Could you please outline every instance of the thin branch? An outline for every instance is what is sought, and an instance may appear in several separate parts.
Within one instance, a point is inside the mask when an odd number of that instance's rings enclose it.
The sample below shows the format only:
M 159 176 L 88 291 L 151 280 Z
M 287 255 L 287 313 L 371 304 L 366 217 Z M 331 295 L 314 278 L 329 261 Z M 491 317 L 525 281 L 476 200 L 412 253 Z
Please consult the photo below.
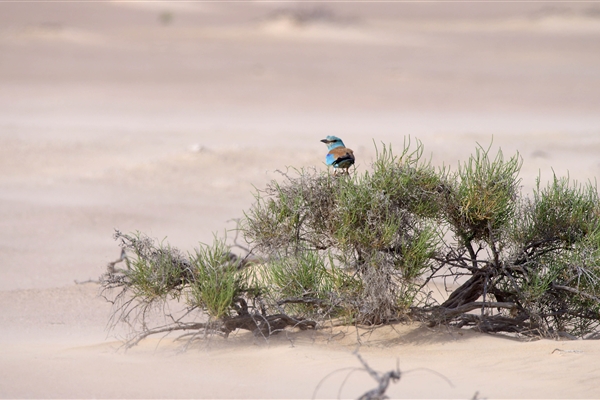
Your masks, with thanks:
M 107 266 L 107 271 L 109 274 L 113 274 L 117 272 L 115 265 L 126 260 L 126 253 L 125 248 L 122 248 L 121 251 L 120 257 L 116 260 L 108 263 Z
M 314 304 L 319 306 L 328 305 L 328 301 L 322 299 L 306 297 L 301 297 L 303 298 L 288 298 L 277 301 L 277 305 L 282 306 L 280 305 L 289 304 Z
M 385 393 L 391 381 L 395 383 L 400 380 L 401 374 L 398 365 L 396 370 L 392 370 L 380 375 L 367 364 L 357 351 L 353 354 L 355 354 L 365 369 L 374 380 L 379 383 L 377 387 L 365 393 L 357 399 L 362 400 L 368 400 L 383 399 L 388 398 Z
M 600 298 L 573 288 L 561 285 L 558 285 L 553 283 L 552 286 L 553 288 L 561 290 L 570 292 L 595 301 L 600 303 Z

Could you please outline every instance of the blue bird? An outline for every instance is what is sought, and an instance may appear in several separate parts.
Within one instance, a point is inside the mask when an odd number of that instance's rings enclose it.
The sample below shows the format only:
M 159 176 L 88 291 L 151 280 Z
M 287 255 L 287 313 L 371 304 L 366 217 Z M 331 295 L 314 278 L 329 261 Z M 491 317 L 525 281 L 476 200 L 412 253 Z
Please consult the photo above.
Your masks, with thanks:
M 341 139 L 335 136 L 327 136 L 326 139 L 320 140 L 327 145 L 329 151 L 325 159 L 327 166 L 332 166 L 336 169 L 345 169 L 345 173 L 348 174 L 348 168 L 355 164 L 355 158 L 352 150 L 346 147 Z

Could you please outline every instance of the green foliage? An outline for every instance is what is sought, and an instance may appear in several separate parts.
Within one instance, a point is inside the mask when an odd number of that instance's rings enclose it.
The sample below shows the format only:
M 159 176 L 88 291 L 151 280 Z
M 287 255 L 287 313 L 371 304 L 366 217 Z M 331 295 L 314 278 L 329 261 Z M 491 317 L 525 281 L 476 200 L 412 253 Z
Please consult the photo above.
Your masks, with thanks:
M 222 240 L 216 238 L 213 246 L 202 245 L 190 259 L 194 278 L 190 284 L 188 301 L 191 305 L 205 309 L 210 316 L 217 319 L 229 316 L 234 308 L 235 299 L 245 291 L 243 276 L 238 269 L 238 262 L 230 257 L 229 248 Z
M 274 181 L 263 191 L 258 191 L 255 195 L 256 200 L 254 204 L 245 214 L 242 227 L 247 241 L 258 250 L 268 254 L 272 253 L 289 252 L 294 253 L 300 248 L 324 249 L 331 245 L 329 233 L 331 231 L 332 217 L 335 207 L 335 200 L 327 194 L 335 192 L 339 182 L 334 178 L 326 174 L 317 175 L 314 171 L 300 170 L 297 178 L 289 178 L 294 184 L 284 185 Z
M 383 146 L 382 150 L 377 152 L 377 157 L 373 164 L 373 169 L 371 177 L 371 189 L 376 193 L 383 193 L 394 204 L 420 217 L 429 218 L 435 218 L 439 217 L 442 196 L 447 190 L 445 182 L 447 173 L 445 169 L 437 170 L 431 166 L 429 162 L 424 162 L 422 158 L 424 147 L 422 143 L 417 140 L 416 149 L 412 150 L 410 140 L 405 140 L 404 148 L 400 156 L 393 155 L 391 147 Z
M 466 242 L 474 240 L 494 241 L 499 233 L 513 217 L 517 203 L 518 186 L 520 181 L 517 177 L 521 166 L 521 160 L 518 154 L 505 161 L 501 150 L 493 160 L 489 153 L 490 149 L 485 150 L 481 147 L 477 147 L 474 156 L 470 157 L 468 161 L 461 165 L 452 180 L 452 188 L 447 209 L 447 217 L 456 235 Z
M 544 188 L 540 188 L 540 181 L 538 177 L 536 189 L 533 194 L 533 198 L 526 203 L 515 233 L 519 235 L 516 239 L 530 245 L 541 247 L 551 246 L 558 242 L 569 244 L 577 242 L 593 231 L 598 228 L 600 212 L 597 188 L 593 184 L 581 185 L 574 182 L 572 186 L 568 177 L 558 178 L 554 176 L 552 181 Z
M 578 244 L 574 251 L 570 260 L 565 265 L 563 270 L 567 273 L 560 274 L 561 283 L 572 286 L 583 293 L 586 293 L 593 297 L 600 298 L 600 227 L 596 227 L 594 231 L 589 232 Z M 588 301 L 591 298 L 587 297 Z
M 318 252 L 306 250 L 296 255 L 273 259 L 266 264 L 265 273 L 265 281 L 272 285 L 272 288 L 276 290 L 282 298 L 294 298 L 311 297 L 321 299 L 326 299 L 333 289 L 334 285 L 333 274 L 326 268 L 326 260 Z
M 346 272 L 335 266 L 332 258 L 316 251 L 306 250 L 293 256 L 286 256 L 273 259 L 263 265 L 262 272 L 264 286 L 268 288 L 270 295 L 274 302 L 283 301 L 289 303 L 288 310 L 308 316 L 313 317 L 327 313 L 330 318 L 348 314 L 352 306 L 347 300 L 356 297 L 360 291 L 360 282 Z
M 132 289 L 134 296 L 142 298 L 149 302 L 158 299 L 163 299 L 170 295 L 177 296 L 183 285 L 189 277 L 189 264 L 178 250 L 163 242 L 157 243 L 138 232 L 131 236 L 125 236 L 129 242 L 129 247 L 133 250 L 134 256 L 129 259 L 127 272 L 128 286 Z
M 121 311 L 123 319 L 127 320 L 131 316 L 145 320 L 148 307 L 154 303 L 165 304 L 170 299 L 179 300 L 184 295 L 190 309 L 201 309 L 213 319 L 223 319 L 239 309 L 239 303 L 243 297 L 260 297 L 261 290 L 250 270 L 240 270 L 240 260 L 232 254 L 224 241 L 216 237 L 212 245 L 201 244 L 194 254 L 186 257 L 178 249 L 154 240 L 142 234 L 129 235 L 116 232 L 116 238 L 121 240 L 122 248 L 131 255 L 126 259 L 128 269 L 111 271 L 102 278 L 103 289 L 121 288 L 121 292 L 118 297 L 122 297 L 128 294 L 132 297 L 125 302 Z M 141 316 L 134 311 L 141 308 Z
M 402 276 L 406 281 L 411 281 L 421 276 L 424 270 L 433 266 L 436 249 L 440 242 L 439 232 L 436 231 L 433 225 L 428 225 L 417 232 L 417 234 L 402 246 L 400 252 L 402 254 L 400 271 L 402 272 Z
M 405 214 L 391 203 L 386 195 L 381 192 L 377 193 L 373 191 L 369 180 L 369 176 L 365 174 L 364 179 L 341 179 L 337 187 L 330 193 L 335 201 L 335 212 L 332 236 L 340 248 L 348 250 L 356 249 L 360 253 L 373 249 L 385 249 L 394 245 L 398 238 L 398 234 L 405 221 Z

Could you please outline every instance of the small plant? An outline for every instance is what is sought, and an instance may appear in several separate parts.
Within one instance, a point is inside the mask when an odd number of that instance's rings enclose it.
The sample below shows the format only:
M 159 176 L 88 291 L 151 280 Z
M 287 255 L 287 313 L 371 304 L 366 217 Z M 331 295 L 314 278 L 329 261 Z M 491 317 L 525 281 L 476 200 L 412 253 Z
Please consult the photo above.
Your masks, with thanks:
M 106 299 L 114 289 L 120 291 L 109 300 L 115 305 L 112 323 L 126 322 L 134 329 L 126 346 L 131 347 L 149 335 L 179 331 L 194 332 L 193 337 L 199 332 L 228 336 L 233 330 L 242 329 L 251 331 L 258 335 L 270 335 L 288 326 L 294 326 L 302 329 L 313 328 L 317 325 L 313 321 L 291 317 L 283 313 L 271 314 L 261 303 L 262 288 L 256 284 L 257 280 L 248 269 L 241 269 L 244 261 L 232 254 L 222 240 L 215 238 L 213 245 L 201 245 L 194 255 L 185 258 L 179 250 L 155 241 L 141 234 L 127 235 L 117 231 L 114 237 L 121 242 L 124 253 L 133 253 L 132 257 L 124 258 L 127 269 L 116 269 L 113 263 L 109 264 L 109 270 L 100 279 Z M 186 298 L 187 308 L 177 313 L 171 311 L 168 300 L 181 300 Z M 151 309 L 158 309 L 164 314 L 165 324 L 151 324 Z
M 229 249 L 222 240 L 215 239 L 214 246 L 202 245 L 190 259 L 193 278 L 189 283 L 188 302 L 192 307 L 198 307 L 204 309 L 211 318 L 219 319 L 225 317 L 229 317 L 237 300 L 245 293 L 251 290 L 244 285 L 246 281 L 239 270 L 239 262 L 235 257 L 231 257 Z

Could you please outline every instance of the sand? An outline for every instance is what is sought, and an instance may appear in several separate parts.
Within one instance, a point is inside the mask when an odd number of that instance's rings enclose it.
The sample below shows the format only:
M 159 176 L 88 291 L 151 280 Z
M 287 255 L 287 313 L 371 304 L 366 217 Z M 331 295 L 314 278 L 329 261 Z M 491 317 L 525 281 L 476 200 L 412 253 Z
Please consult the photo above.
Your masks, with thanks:
M 357 397 L 375 385 L 364 372 L 347 373 L 360 366 L 354 354 L 360 337 L 360 353 L 376 369 L 386 371 L 400 366 L 403 376 L 387 393 L 396 398 L 471 398 L 475 393 L 488 398 L 599 398 L 598 341 L 526 341 L 443 328 L 432 330 L 417 324 L 387 327 L 370 332 L 350 328 L 335 335 L 329 331 L 291 333 L 263 341 L 240 333 L 225 340 L 217 338 L 183 349 L 170 338 L 151 338 L 126 352 L 120 347 L 123 330 L 106 331 L 111 306 L 98 296 L 98 285 L 74 283 L 97 278 L 120 251 L 111 236 L 116 228 L 124 232 L 141 231 L 187 251 L 230 228 L 252 203 L 254 186 L 260 188 L 288 167 L 324 167 L 322 138 L 331 133 L 340 136 L 356 152 L 358 172 L 368 170 L 377 145 L 390 144 L 398 150 L 408 136 L 422 141 L 433 164 L 455 167 L 480 144 L 523 156 L 522 181 L 524 193 L 530 193 L 538 176 L 545 182 L 554 173 L 584 182 L 600 175 L 600 51 L 600 7 L 593 3 L 311 3 L 105 2 L 0 3 L 0 398 L 263 398 Z

